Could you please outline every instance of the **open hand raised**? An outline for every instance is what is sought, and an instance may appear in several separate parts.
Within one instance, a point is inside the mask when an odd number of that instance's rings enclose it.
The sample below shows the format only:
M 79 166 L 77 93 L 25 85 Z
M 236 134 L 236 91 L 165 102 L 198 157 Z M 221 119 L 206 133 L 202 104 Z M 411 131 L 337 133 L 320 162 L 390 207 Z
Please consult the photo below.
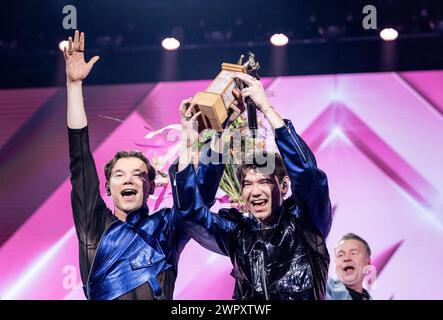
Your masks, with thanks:
M 75 82 L 82 81 L 87 77 L 93 66 L 99 59 L 99 56 L 94 56 L 87 64 L 84 58 L 85 38 L 84 33 L 77 30 L 75 32 L 74 39 L 71 37 L 69 37 L 68 42 L 68 47 L 64 47 L 64 56 L 66 64 L 66 70 L 67 80 L 71 82 Z

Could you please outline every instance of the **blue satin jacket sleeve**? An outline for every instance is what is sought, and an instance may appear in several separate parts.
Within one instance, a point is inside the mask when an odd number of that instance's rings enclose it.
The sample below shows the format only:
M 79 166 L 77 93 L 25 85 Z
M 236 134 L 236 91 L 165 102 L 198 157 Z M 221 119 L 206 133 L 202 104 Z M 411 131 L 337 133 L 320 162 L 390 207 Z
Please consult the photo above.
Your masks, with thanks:
M 295 131 L 291 121 L 285 119 L 285 125 L 275 130 L 275 138 L 277 146 L 282 157 L 291 182 L 291 190 L 293 195 L 301 204 L 304 209 L 302 211 L 303 219 L 307 219 L 319 230 L 325 239 L 330 231 L 332 218 L 331 213 L 331 206 L 329 197 L 328 182 L 325 173 L 318 169 L 315 157 L 307 145 Z
M 211 150 L 209 143 L 202 149 L 196 173 L 197 183 L 199 191 L 203 201 L 208 208 L 211 208 L 215 202 L 215 198 L 219 185 L 221 179 L 223 175 L 224 170 L 224 166 L 221 161 L 221 155 Z
M 196 187 L 196 183 L 198 176 L 194 174 L 188 174 L 194 169 L 191 164 L 187 168 L 177 173 L 176 180 L 177 193 L 180 195 L 180 199 L 184 199 L 176 209 L 180 216 L 187 231 L 191 237 L 201 245 L 211 251 L 224 255 L 229 255 L 229 238 L 237 223 L 227 218 L 222 214 L 212 213 L 207 206 L 200 193 L 200 189 Z
M 224 170 L 224 165 L 220 162 L 221 155 L 211 152 L 210 148 L 205 147 L 201 153 L 200 159 L 196 172 L 191 164 L 180 172 L 176 172 L 177 166 L 171 166 L 170 171 L 171 179 L 173 183 L 174 209 L 182 221 L 188 234 L 201 245 L 211 251 L 228 256 L 228 240 L 230 233 L 235 227 L 236 223 L 218 214 L 211 212 L 209 208 L 214 202 L 215 195 Z
M 192 170 L 192 175 L 196 175 L 195 183 L 197 184 L 202 200 L 208 208 L 212 207 L 215 202 L 215 198 L 222 175 L 224 170 L 224 166 L 220 160 L 221 156 L 211 150 L 208 144 L 202 149 L 197 169 L 197 171 Z M 180 207 L 182 202 L 185 202 L 189 197 L 184 193 L 178 193 L 176 182 L 178 159 L 169 167 L 169 174 L 172 186 L 172 190 L 174 203 Z M 181 172 L 181 176 L 186 177 L 191 174 L 188 167 Z

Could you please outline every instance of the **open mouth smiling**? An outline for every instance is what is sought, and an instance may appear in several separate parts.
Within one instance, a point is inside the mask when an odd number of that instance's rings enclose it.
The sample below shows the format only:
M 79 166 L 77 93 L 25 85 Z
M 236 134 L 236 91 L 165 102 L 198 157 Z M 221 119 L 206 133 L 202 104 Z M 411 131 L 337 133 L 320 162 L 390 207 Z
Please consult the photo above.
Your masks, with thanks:
M 133 200 L 136 194 L 137 194 L 137 190 L 130 188 L 126 189 L 124 189 L 121 193 L 123 199 L 128 200 Z
M 343 271 L 347 274 L 351 273 L 356 269 L 352 266 L 345 266 L 347 267 L 343 268 Z
M 259 199 L 257 200 L 252 200 L 251 203 L 253 208 L 258 209 L 265 207 L 268 202 L 268 200 L 264 199 Z

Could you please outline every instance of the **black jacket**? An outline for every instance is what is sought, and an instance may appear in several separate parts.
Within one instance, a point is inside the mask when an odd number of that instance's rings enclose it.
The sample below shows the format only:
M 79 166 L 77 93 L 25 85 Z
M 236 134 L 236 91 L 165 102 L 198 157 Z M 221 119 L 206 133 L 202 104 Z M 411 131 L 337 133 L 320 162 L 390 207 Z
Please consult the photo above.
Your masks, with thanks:
M 199 191 L 190 177 L 185 181 L 177 181 L 179 197 L 184 199 L 180 208 L 180 213 L 187 221 L 193 238 L 203 246 L 213 251 L 230 257 L 234 268 L 232 274 L 235 279 L 234 299 L 282 299 L 287 300 L 324 299 L 328 268 L 330 260 L 325 241 L 331 225 L 331 213 L 327 177 L 317 166 L 315 158 L 309 148 L 296 133 L 291 123 L 286 120 L 286 125 L 275 130 L 276 142 L 291 181 L 292 194 L 275 214 L 278 222 L 266 230 L 252 217 L 245 217 L 236 209 L 222 210 L 217 214 L 211 212 L 203 202 Z

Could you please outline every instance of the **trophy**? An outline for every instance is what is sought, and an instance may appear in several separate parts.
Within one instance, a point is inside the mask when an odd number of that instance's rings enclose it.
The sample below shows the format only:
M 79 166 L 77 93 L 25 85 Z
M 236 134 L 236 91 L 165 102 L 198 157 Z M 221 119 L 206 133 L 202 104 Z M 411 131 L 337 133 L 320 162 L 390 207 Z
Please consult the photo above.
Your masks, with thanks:
M 242 82 L 232 78 L 233 74 L 237 72 L 249 73 L 258 69 L 258 64 L 254 59 L 254 55 L 250 52 L 248 62 L 242 64 L 243 56 L 242 54 L 237 64 L 227 63 L 222 63 L 220 72 L 204 92 L 198 92 L 193 98 L 191 102 L 197 104 L 193 112 L 194 114 L 199 111 L 201 111 L 201 117 L 198 118 L 198 131 L 200 132 L 206 129 L 213 129 L 219 132 L 224 129 L 230 115 L 230 108 L 235 99 L 232 93 L 233 88 L 238 88 L 241 90 L 243 86 Z

